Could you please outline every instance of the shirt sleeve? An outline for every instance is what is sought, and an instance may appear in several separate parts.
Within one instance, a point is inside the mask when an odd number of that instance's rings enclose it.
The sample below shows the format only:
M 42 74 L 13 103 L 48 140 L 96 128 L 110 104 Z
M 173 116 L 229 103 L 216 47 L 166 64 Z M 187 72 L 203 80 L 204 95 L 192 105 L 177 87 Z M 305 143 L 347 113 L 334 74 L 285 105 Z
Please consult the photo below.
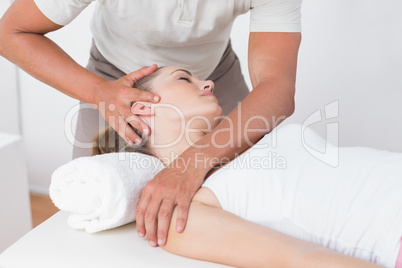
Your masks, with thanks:
M 78 16 L 91 2 L 96 0 L 33 0 L 41 12 L 49 19 L 53 22 L 59 25 L 63 26 L 68 24 Z
M 251 5 L 250 32 L 301 32 L 301 8 L 302 0 L 252 0 Z

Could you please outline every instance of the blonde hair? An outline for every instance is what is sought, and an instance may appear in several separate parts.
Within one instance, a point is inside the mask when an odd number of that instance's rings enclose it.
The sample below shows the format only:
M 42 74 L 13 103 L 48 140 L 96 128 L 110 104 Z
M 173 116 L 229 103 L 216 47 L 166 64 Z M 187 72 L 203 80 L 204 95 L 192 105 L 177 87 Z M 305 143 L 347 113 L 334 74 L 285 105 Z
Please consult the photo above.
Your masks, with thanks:
M 110 126 L 107 127 L 96 135 L 93 140 L 92 155 L 96 155 L 109 153 L 120 152 L 136 152 L 152 156 L 154 156 L 147 145 L 148 136 L 144 135 L 141 131 L 129 125 L 133 130 L 136 134 L 142 138 L 142 143 L 139 145 L 134 144 L 130 146 L 124 139 L 120 137 L 116 131 Z M 133 87 L 143 91 L 151 92 L 151 82 L 158 74 L 159 70 L 164 67 L 159 67 L 156 71 L 149 75 L 144 77 L 136 82 Z
M 148 155 L 154 156 L 150 151 L 147 145 L 148 136 L 142 134 L 138 129 L 132 128 L 137 135 L 142 137 L 142 142 L 139 146 L 135 144 L 130 146 L 124 139 L 120 137 L 116 131 L 111 127 L 109 126 L 99 133 L 93 140 L 92 155 L 97 155 L 118 152 L 136 152 Z

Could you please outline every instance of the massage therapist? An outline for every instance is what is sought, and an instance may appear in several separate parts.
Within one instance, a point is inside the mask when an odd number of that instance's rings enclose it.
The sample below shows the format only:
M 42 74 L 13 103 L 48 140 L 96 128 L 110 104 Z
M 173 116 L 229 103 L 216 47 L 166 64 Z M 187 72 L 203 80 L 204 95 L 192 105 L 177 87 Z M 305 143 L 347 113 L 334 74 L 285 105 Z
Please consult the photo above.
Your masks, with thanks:
M 81 101 L 81 109 L 78 117 L 74 157 L 90 155 L 89 149 L 77 144 L 89 143 L 103 124 L 98 124 L 100 115 L 130 144 L 142 142 L 141 138 L 134 133 L 128 124 L 140 130 L 147 136 L 153 130 L 141 120 L 130 112 L 130 106 L 133 101 L 159 102 L 161 96 L 148 92 L 140 91 L 132 87 L 135 81 L 154 72 L 158 65 L 180 65 L 191 71 L 201 79 L 209 79 L 215 83 L 214 93 L 227 117 L 212 131 L 183 153 L 148 184 L 143 193 L 136 211 L 138 234 L 142 237 L 146 236 L 151 246 L 164 245 L 174 207 L 178 207 L 176 231 L 182 232 L 186 225 L 189 204 L 211 167 L 217 164 L 216 159 L 232 159 L 273 129 L 294 111 L 294 102 L 297 56 L 301 38 L 300 12 L 301 0 L 120 0 L 15 0 L 0 21 L 0 54 L 8 59 L 35 77 L 69 96 Z M 44 35 L 60 29 L 74 18 L 92 2 L 96 5 L 91 24 L 93 43 L 87 68 L 81 67 L 56 44 Z M 249 11 L 251 12 L 248 57 L 249 71 L 253 89 L 250 94 L 242 76 L 238 59 L 232 50 L 229 38 L 233 22 L 236 17 Z M 239 130 L 230 132 L 229 128 Z

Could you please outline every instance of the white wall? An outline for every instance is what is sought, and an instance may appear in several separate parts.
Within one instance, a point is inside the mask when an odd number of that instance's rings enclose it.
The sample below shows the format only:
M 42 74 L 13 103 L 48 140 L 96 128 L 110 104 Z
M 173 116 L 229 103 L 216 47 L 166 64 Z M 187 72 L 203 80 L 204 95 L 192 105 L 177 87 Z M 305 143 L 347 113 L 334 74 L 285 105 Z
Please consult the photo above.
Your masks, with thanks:
M 388 0 L 386 6 L 382 1 L 368 0 L 303 0 L 303 41 L 300 49 L 297 79 L 296 112 L 287 122 L 303 122 L 313 113 L 338 100 L 339 116 L 329 122 L 339 121 L 339 145 L 344 146 L 366 146 L 402 152 L 402 70 L 402 21 L 399 14 L 402 9 L 402 2 L 398 0 Z M 64 136 L 64 118 L 68 110 L 75 105 L 76 101 L 69 98 L 22 73 L 21 79 L 23 131 L 27 154 L 30 184 L 31 189 L 47 193 L 51 173 L 60 165 L 70 160 L 72 147 Z M 71 24 L 51 36 L 75 59 L 82 65 L 86 64 L 91 39 L 88 24 L 91 10 L 86 10 Z M 242 15 L 236 22 L 232 37 L 233 46 L 242 62 L 243 71 L 247 77 L 247 57 L 248 15 Z M 325 122 L 315 124 L 315 129 L 325 137 Z
M 298 77 L 297 111 L 292 121 L 301 121 L 314 111 L 334 101 L 339 100 L 339 142 L 341 146 L 367 146 L 394 151 L 402 152 L 402 49 L 402 22 L 400 14 L 402 4 L 401 0 L 389 0 L 385 2 L 370 0 L 338 1 L 320 0 L 306 0 L 303 7 L 304 15 L 304 31 L 303 44 L 300 51 Z
M 296 112 L 285 123 L 303 123 L 311 114 L 321 109 L 323 115 L 323 108 L 337 100 L 339 116 L 327 122 L 339 121 L 339 146 L 366 146 L 382 149 L 402 152 L 402 22 L 400 14 L 402 7 L 402 0 L 389 0 L 384 2 L 372 0 L 356 0 L 352 1 L 344 0 L 304 0 L 302 10 L 303 38 L 299 53 L 296 100 Z M 233 34 L 234 48 L 242 60 L 243 73 L 247 66 L 247 26 L 248 15 L 239 18 L 235 25 L 237 29 Z M 311 126 L 325 137 L 325 121 Z

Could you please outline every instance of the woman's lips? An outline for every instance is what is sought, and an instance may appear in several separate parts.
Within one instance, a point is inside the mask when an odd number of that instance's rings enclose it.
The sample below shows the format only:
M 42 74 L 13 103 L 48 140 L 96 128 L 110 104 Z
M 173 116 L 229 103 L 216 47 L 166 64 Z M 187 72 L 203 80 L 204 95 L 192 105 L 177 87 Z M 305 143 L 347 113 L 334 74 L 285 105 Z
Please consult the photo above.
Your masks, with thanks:
M 215 97 L 215 95 L 211 92 L 206 92 L 201 95 L 202 96 L 211 96 Z

